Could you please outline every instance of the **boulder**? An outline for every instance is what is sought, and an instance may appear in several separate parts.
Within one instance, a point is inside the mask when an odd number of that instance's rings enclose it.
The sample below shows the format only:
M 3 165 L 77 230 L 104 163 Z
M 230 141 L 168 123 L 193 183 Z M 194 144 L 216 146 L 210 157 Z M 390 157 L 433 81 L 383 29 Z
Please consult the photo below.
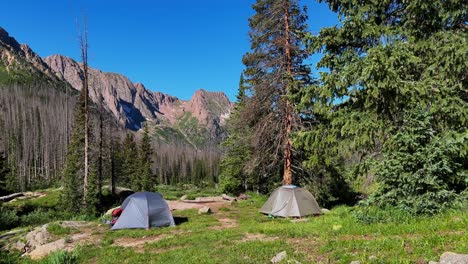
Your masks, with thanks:
M 330 210 L 326 209 L 327 208 L 322 208 L 321 211 L 323 214 L 326 214 L 330 213 Z
M 439 262 L 439 264 L 467 264 L 468 262 L 468 254 L 459 254 L 451 252 L 444 252 L 441 256 Z
M 187 200 L 188 199 L 188 195 L 183 195 L 183 196 L 178 199 L 180 200 Z
M 281 252 L 276 255 L 271 259 L 271 263 L 279 263 L 287 257 L 287 255 L 286 251 L 283 251 Z
M 210 214 L 212 212 L 210 207 L 206 206 L 203 207 L 198 210 L 198 214 Z
M 250 196 L 244 193 L 242 194 L 241 194 L 236 198 L 239 200 L 247 200 L 251 198 Z

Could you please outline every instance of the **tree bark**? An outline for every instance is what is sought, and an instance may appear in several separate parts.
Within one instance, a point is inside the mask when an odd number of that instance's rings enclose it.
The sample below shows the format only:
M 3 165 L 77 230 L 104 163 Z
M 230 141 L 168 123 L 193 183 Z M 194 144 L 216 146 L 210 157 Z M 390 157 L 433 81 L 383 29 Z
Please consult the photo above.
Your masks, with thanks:
M 283 184 L 288 185 L 293 183 L 292 166 L 292 143 L 290 139 L 290 134 L 292 130 L 292 113 L 291 106 L 289 101 L 286 97 L 285 116 L 285 132 L 284 155 Z M 285 95 L 289 94 L 288 93 L 290 83 L 290 79 L 292 75 L 292 63 L 290 41 L 291 41 L 290 36 L 289 17 L 290 19 L 289 6 L 289 2 L 285 0 L 285 13 L 284 17 L 285 25 L 285 47 L 287 76 L 288 79 L 286 83 Z

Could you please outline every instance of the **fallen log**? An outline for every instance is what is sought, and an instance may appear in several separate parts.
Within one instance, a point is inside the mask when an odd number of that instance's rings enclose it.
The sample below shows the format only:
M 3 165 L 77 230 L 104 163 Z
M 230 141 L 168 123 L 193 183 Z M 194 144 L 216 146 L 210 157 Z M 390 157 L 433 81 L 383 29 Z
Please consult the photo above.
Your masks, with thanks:
M 181 200 L 182 202 L 187 203 L 201 203 L 199 204 L 205 203 L 209 203 L 218 202 L 220 201 L 210 200 Z
M 238 200 L 234 197 L 229 196 L 225 194 L 222 194 L 222 198 L 225 200 L 232 201 L 236 201 Z
M 15 193 L 5 196 L 0 197 L 0 202 L 7 202 L 15 198 L 19 197 L 24 196 L 24 193 L 20 192 L 21 193 Z

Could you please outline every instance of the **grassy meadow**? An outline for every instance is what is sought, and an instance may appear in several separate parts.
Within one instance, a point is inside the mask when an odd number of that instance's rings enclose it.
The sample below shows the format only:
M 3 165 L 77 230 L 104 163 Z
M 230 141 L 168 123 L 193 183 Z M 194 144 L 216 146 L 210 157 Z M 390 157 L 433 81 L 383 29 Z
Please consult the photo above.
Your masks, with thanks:
M 291 219 L 273 218 L 260 214 L 258 210 L 268 197 L 252 194 L 252 199 L 225 205 L 213 214 L 199 215 L 196 210 L 174 211 L 174 216 L 178 225 L 172 228 L 153 228 L 149 230 L 124 230 L 112 231 L 98 219 L 91 220 L 86 229 L 61 227 L 57 222 L 50 223 L 48 229 L 54 239 L 67 238 L 87 231 L 90 235 L 90 239 L 70 252 L 59 250 L 40 260 L 32 260 L 26 257 L 20 257 L 17 252 L 2 253 L 0 263 L 117 263 L 186 263 L 269 263 L 271 258 L 281 251 L 287 251 L 287 258 L 281 263 L 349 263 L 355 259 L 364 263 L 426 263 L 431 260 L 437 260 L 442 252 L 449 251 L 461 253 L 468 253 L 468 237 L 466 233 L 468 222 L 468 212 L 464 210 L 453 210 L 434 216 L 417 217 L 397 210 L 383 210 L 361 207 L 336 207 L 325 215 L 297 220 Z M 52 206 L 58 197 L 53 190 L 51 195 L 36 200 L 21 202 L 30 206 Z M 159 191 L 167 190 L 167 197 L 178 195 L 177 190 L 165 187 Z M 25 206 L 18 202 L 8 205 L 18 207 Z M 29 231 L 34 224 L 29 223 L 24 232 Z M 207 194 L 213 194 L 210 190 Z

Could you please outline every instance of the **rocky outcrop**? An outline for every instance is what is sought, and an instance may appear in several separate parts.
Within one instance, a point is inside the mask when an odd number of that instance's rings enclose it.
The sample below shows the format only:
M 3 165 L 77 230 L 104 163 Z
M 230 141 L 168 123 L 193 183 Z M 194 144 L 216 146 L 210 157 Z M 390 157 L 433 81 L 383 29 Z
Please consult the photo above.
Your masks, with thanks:
M 15 70 L 17 71 L 20 70 L 31 75 L 44 74 L 53 81 L 59 81 L 55 76 L 53 72 L 48 66 L 29 46 L 25 44 L 19 44 L 13 37 L 9 36 L 9 33 L 0 26 L 0 61 L 5 67 L 8 71 Z
M 141 83 L 133 83 L 126 77 L 120 74 L 103 72 L 97 69 L 89 68 L 90 92 L 90 97 L 94 102 L 98 104 L 102 103 L 105 109 L 113 114 L 117 119 L 120 122 L 130 129 L 137 130 L 141 128 L 143 123 L 147 121 L 154 124 L 175 126 L 181 117 L 188 112 L 197 120 L 199 125 L 206 127 L 209 134 L 207 136 L 215 141 L 223 136 L 223 126 L 231 111 L 232 104 L 224 93 L 220 92 L 210 92 L 203 90 L 197 90 L 191 100 L 185 101 L 169 95 L 158 92 L 153 92 L 149 90 Z M 53 55 L 43 59 L 47 64 L 56 74 L 58 78 L 63 78 L 77 90 L 81 90 L 83 73 L 81 64 L 67 57 L 60 55 Z
M 149 90 L 142 83 L 134 83 L 122 74 L 104 72 L 98 69 L 89 68 L 89 96 L 96 105 L 101 106 L 114 117 L 121 124 L 127 128 L 136 131 L 142 127 L 143 123 L 148 122 L 156 127 L 168 127 L 175 131 L 175 135 L 181 135 L 185 137 L 187 142 L 193 145 L 202 144 L 209 142 L 217 142 L 224 137 L 225 133 L 223 126 L 231 111 L 232 104 L 223 92 L 210 92 L 203 90 L 196 91 L 191 100 L 185 101 L 169 95 Z M 43 59 L 39 56 L 26 44 L 20 44 L 0 26 L 0 64 L 4 66 L 9 73 L 12 69 L 21 71 L 34 78 L 39 75 L 50 81 L 69 85 L 79 91 L 82 87 L 83 73 L 82 64 L 68 57 L 60 55 L 53 55 Z

